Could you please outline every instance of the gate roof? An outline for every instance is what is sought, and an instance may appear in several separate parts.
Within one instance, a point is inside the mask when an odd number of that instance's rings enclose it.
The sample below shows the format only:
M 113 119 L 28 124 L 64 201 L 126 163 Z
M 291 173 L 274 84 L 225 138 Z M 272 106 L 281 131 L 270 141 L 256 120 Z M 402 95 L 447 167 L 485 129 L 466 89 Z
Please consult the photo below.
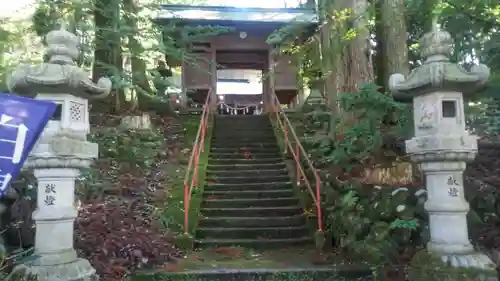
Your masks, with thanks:
M 183 24 L 199 26 L 210 25 L 216 25 L 226 27 L 232 27 L 240 29 L 248 29 L 273 30 L 280 28 L 286 24 L 291 23 L 302 25 L 305 27 L 314 28 L 318 25 L 318 19 L 317 15 L 313 9 L 301 8 L 243 8 L 223 6 L 206 6 L 184 5 L 170 5 L 161 5 L 161 9 L 158 13 L 154 21 L 158 23 L 166 23 L 175 20 Z

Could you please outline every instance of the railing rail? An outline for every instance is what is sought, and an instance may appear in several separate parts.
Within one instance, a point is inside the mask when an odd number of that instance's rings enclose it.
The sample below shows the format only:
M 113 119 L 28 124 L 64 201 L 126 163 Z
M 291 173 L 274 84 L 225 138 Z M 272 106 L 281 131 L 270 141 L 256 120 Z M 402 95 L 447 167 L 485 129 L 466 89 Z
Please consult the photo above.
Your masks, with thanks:
M 205 144 L 205 140 L 206 132 L 207 131 L 212 108 L 211 107 L 211 95 L 213 94 L 209 91 L 206 98 L 205 102 L 203 106 L 203 110 L 200 118 L 200 122 L 196 136 L 195 141 L 194 139 L 193 147 L 189 161 L 186 171 L 184 181 L 184 231 L 187 235 L 189 232 L 189 213 L 192 194 L 194 189 L 198 184 L 198 180 L 199 160 L 201 152 L 203 152 Z
M 297 135 L 290 121 L 281 107 L 278 97 L 273 91 L 271 99 L 272 110 L 271 115 L 274 113 L 278 126 L 283 134 L 285 154 L 286 153 L 290 152 L 295 163 L 295 172 L 297 179 L 297 183 L 301 184 L 302 180 L 309 191 L 316 209 L 317 215 L 317 229 L 322 232 L 324 231 L 321 204 L 321 182 L 320 177 L 313 165 L 307 153 L 301 144 Z M 301 159 L 305 162 L 307 166 L 313 174 L 315 188 L 313 188 L 305 173 L 305 170 L 301 163 Z M 291 136 L 294 146 L 290 140 Z

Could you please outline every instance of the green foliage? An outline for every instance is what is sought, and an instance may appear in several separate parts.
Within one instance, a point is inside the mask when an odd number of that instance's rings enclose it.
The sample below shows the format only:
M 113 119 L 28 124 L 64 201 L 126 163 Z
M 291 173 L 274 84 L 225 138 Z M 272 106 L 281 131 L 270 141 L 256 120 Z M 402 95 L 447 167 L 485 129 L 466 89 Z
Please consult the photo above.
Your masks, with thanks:
M 41 61 L 40 45 L 41 47 L 40 40 L 30 31 L 31 25 L 23 20 L 13 19 L 11 20 L 5 19 L 0 21 L 0 92 L 4 92 L 8 91 L 6 83 L 7 75 L 21 63 L 33 63 Z
M 171 166 L 167 172 L 171 179 L 171 188 L 168 200 L 163 208 L 159 208 L 155 215 L 159 222 L 167 228 L 176 233 L 184 233 L 185 197 L 184 190 L 184 183 L 189 156 L 195 140 L 200 120 L 200 115 L 191 115 L 183 120 L 185 148 L 188 153 L 183 156 L 186 158 L 181 158 L 178 166 Z M 205 141 L 205 146 L 203 151 L 200 155 L 198 166 L 198 186 L 194 187 L 190 202 L 189 215 L 189 233 L 192 234 L 197 226 L 197 217 L 200 215 L 199 210 L 203 197 L 203 189 L 211 142 L 210 143 L 212 128 L 210 125 L 206 132 Z M 189 248 L 192 243 L 189 239 L 190 235 L 180 235 L 176 244 L 183 248 Z
M 403 220 L 401 219 L 397 219 L 391 223 L 390 228 L 393 229 L 402 229 L 417 230 L 417 228 L 419 225 L 419 224 L 418 220 L 414 219 Z
M 500 135 L 500 98 L 495 96 L 487 96 L 473 102 L 469 102 L 468 106 L 465 107 L 466 113 L 466 117 L 467 127 L 475 134 L 485 137 L 494 137 Z M 496 88 L 493 88 L 492 91 L 495 91 Z
M 6 280 L 11 267 L 16 264 L 20 264 L 31 261 L 36 257 L 33 253 L 34 249 L 32 248 L 27 249 L 19 248 L 9 252 L 0 251 L 0 277 L 2 280 Z M 1 229 L 0 234 L 2 234 L 6 231 Z M 18 279 L 12 278 L 9 280 L 22 280 Z
M 127 164 L 135 168 L 144 170 L 153 168 L 155 157 L 166 152 L 162 152 L 164 138 L 160 131 L 152 130 L 126 130 L 119 128 L 112 128 L 114 129 L 97 130 L 93 131 L 89 137 L 92 140 L 98 141 L 101 147 L 99 158 L 109 159 L 110 158 L 115 159 L 117 163 Z
M 395 102 L 390 96 L 378 92 L 376 86 L 372 84 L 360 86 L 360 91 L 356 93 L 344 93 L 340 95 L 339 103 L 342 110 L 348 118 L 334 120 L 337 129 L 334 136 L 326 134 L 318 137 L 318 130 L 326 130 L 330 127 L 327 123 L 331 121 L 328 111 L 312 112 L 305 117 L 304 123 L 308 125 L 305 142 L 310 149 L 313 156 L 320 164 L 332 164 L 344 167 L 347 171 L 357 165 L 367 163 L 373 155 L 378 153 L 383 148 L 385 136 L 401 132 L 408 127 L 408 119 L 406 114 L 394 117 L 387 113 L 397 114 L 408 111 L 408 105 Z M 388 118 L 394 119 L 391 126 L 385 124 Z
M 177 247 L 184 250 L 193 250 L 194 248 L 194 237 L 188 234 L 184 233 L 175 237 L 175 241 L 174 242 Z
M 372 160 L 383 152 L 387 136 L 400 134 L 409 128 L 409 105 L 395 102 L 391 96 L 379 92 L 374 84 L 362 85 L 359 92 L 340 94 L 339 103 L 343 115 L 343 119 L 334 119 L 336 131 L 329 135 L 331 117 L 328 111 L 319 107 L 305 115 L 301 123 L 304 127 L 305 138 L 303 144 L 311 155 L 317 167 L 321 168 L 322 188 L 322 204 L 329 237 L 333 240 L 334 245 L 349 257 L 354 259 L 363 260 L 375 265 L 381 265 L 397 263 L 400 251 L 405 248 L 423 244 L 427 235 L 421 235 L 426 228 L 426 216 L 423 206 L 426 194 L 424 189 L 413 189 L 383 186 L 364 185 L 354 180 L 343 181 L 338 179 L 347 173 L 353 174 L 360 167 L 377 163 L 380 159 Z
M 425 241 L 425 236 L 420 236 L 426 225 L 426 216 L 423 206 L 426 194 L 423 189 L 396 188 L 367 185 L 362 185 L 354 181 L 350 182 L 328 182 L 324 181 L 323 205 L 326 212 L 326 221 L 330 236 L 334 241 L 334 245 L 341 249 L 349 257 L 361 261 L 365 261 L 377 266 L 398 263 L 399 253 L 403 249 L 417 245 L 422 245 Z
M 137 131 L 131 130 L 125 130 L 121 128 L 108 128 L 94 130 L 89 136 L 90 140 L 99 144 L 99 170 L 94 167 L 84 170 L 81 177 L 81 184 L 78 189 L 79 197 L 84 201 L 103 197 L 113 184 L 123 178 L 124 174 L 128 173 L 131 181 L 135 180 L 135 178 L 155 170 L 158 157 L 166 157 L 166 150 L 162 133 L 155 130 L 150 131 L 146 130 Z

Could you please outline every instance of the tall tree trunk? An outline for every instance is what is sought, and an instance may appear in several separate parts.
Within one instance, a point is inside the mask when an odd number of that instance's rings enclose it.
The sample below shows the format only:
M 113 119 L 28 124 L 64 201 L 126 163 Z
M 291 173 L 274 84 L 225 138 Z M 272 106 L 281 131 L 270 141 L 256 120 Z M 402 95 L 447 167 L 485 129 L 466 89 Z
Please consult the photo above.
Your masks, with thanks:
M 128 40 L 128 48 L 131 55 L 132 82 L 134 86 L 134 90 L 136 93 L 137 100 L 132 102 L 135 102 L 133 110 L 137 108 L 141 109 L 145 109 L 147 106 L 151 95 L 154 91 L 151 87 L 148 79 L 146 62 L 140 58 L 143 48 L 141 44 L 136 37 L 139 33 L 138 23 L 135 17 L 140 11 L 140 10 L 137 4 L 134 0 L 123 0 L 123 6 L 125 13 L 125 20 L 131 31 L 127 34 Z
M 342 32 L 344 28 L 344 23 L 338 21 L 336 14 L 341 12 L 346 6 L 345 2 L 349 0 L 336 1 L 335 4 L 327 0 L 318 0 L 318 12 L 322 26 L 320 30 L 320 39 L 319 50 L 321 65 L 321 70 L 324 81 L 323 95 L 326 99 L 331 115 L 329 134 L 333 134 L 335 127 L 335 120 L 340 116 L 340 109 L 338 105 L 338 93 L 342 92 L 341 85 L 343 78 L 342 59 L 343 61 L 343 47 L 341 41 Z
M 121 39 L 120 32 L 118 28 L 120 19 L 120 0 L 94 0 L 95 41 L 94 62 L 92 74 L 93 80 L 96 81 L 101 77 L 110 77 L 115 81 L 120 80 L 123 68 L 123 62 L 121 48 Z M 100 100 L 96 100 L 92 102 L 92 111 L 103 113 L 118 113 L 123 100 L 123 94 L 118 85 L 114 85 L 114 89 L 108 98 Z
M 351 118 L 342 113 L 337 101 L 339 93 L 358 91 L 361 84 L 372 82 L 373 78 L 373 71 L 371 63 L 368 53 L 369 49 L 369 31 L 367 27 L 368 20 L 368 16 L 367 12 L 368 4 L 367 0 L 340 0 L 332 2 L 326 0 L 322 0 L 319 6 L 320 10 L 319 12 L 323 19 L 323 24 L 321 38 L 321 53 L 323 64 L 323 72 L 325 76 L 325 90 L 330 110 L 332 111 L 329 132 L 330 137 L 335 134 L 336 127 L 335 120 L 339 118 Z M 350 25 L 356 29 L 356 37 L 347 42 L 344 37 Z M 348 11 L 352 11 L 346 20 L 345 16 Z
M 404 0 L 378 0 L 377 5 L 377 9 L 376 20 L 377 24 L 376 29 L 377 51 L 377 84 L 381 86 L 385 92 L 388 90 L 388 81 L 391 74 L 400 73 L 407 76 L 409 73 L 408 49 L 407 42 L 408 38 L 405 17 L 405 9 Z
M 356 31 L 356 36 L 349 43 L 347 49 L 347 53 L 344 55 L 346 66 L 348 70 L 345 81 L 346 92 L 358 91 L 360 86 L 365 83 L 369 83 L 373 82 L 373 68 L 370 59 L 369 39 L 370 33 L 368 29 L 368 4 L 367 0 L 354 0 L 350 2 L 350 9 L 352 9 L 352 14 L 350 20 Z

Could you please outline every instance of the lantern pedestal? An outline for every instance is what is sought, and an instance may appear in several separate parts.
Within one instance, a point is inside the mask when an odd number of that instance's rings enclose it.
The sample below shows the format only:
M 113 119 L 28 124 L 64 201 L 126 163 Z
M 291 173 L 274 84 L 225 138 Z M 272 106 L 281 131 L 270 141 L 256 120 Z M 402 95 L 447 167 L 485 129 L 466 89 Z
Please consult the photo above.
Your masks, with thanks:
M 80 174 L 79 170 L 90 166 L 92 159 L 97 158 L 98 148 L 97 144 L 85 141 L 72 139 L 56 134 L 42 137 L 37 145 L 28 158 L 26 167 L 34 169 L 34 174 L 37 179 L 37 208 L 32 215 L 36 225 L 35 246 L 33 261 L 17 266 L 11 276 L 18 276 L 31 277 L 36 276 L 38 281 L 73 280 L 94 280 L 96 272 L 87 260 L 78 258 L 73 245 L 74 237 L 74 222 L 78 214 L 75 204 L 75 184 Z
M 29 262 L 16 267 L 9 277 L 9 280 L 24 280 L 53 281 L 95 281 L 99 280 L 95 270 L 86 259 L 78 258 L 72 262 L 64 264 L 48 265 L 42 265 L 37 261 Z

